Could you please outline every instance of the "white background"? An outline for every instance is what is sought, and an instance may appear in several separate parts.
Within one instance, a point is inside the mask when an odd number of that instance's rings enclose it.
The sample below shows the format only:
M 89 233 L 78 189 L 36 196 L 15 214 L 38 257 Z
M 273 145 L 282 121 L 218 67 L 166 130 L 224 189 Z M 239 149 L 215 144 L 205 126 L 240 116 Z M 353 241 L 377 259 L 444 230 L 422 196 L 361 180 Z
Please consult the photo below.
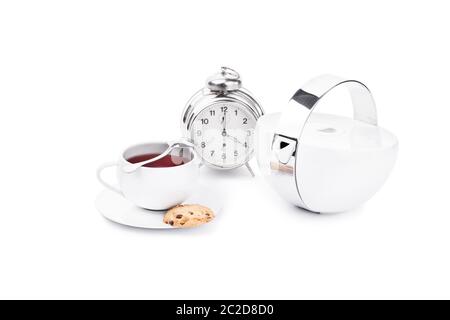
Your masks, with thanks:
M 450 22 L 447 1 L 213 1 L 3 1 L 0 5 L 0 196 L 0 298 L 409 298 L 450 298 L 449 124 Z M 314 215 L 294 208 L 281 200 L 261 179 L 251 180 L 243 170 L 226 174 L 215 174 L 217 186 L 224 195 L 225 207 L 216 222 L 201 229 L 159 232 L 122 227 L 103 219 L 94 206 L 95 197 L 102 189 L 95 177 L 95 168 L 104 161 L 115 159 L 124 146 L 147 140 L 178 138 L 180 115 L 186 101 L 220 65 L 229 65 L 242 73 L 245 85 L 258 97 L 267 112 L 278 112 L 297 88 L 314 75 L 330 73 L 362 80 L 370 87 L 377 101 L 380 124 L 394 132 L 401 142 L 397 165 L 383 189 L 359 210 L 333 215 Z

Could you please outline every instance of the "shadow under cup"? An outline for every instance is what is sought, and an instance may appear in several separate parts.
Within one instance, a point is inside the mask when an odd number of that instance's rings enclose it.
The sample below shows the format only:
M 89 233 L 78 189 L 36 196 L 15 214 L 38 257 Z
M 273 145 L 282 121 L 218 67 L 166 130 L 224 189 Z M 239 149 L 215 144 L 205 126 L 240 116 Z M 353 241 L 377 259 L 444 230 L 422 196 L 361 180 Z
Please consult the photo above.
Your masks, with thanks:
M 187 199 L 197 184 L 199 165 L 194 151 L 188 147 L 175 147 L 168 155 L 159 160 L 141 167 L 131 173 L 125 173 L 119 166 L 118 171 L 118 177 L 122 192 L 125 197 L 138 206 L 146 209 L 155 210 L 165 210 L 181 203 Z M 144 161 L 155 157 L 166 151 L 170 146 L 166 143 L 147 143 L 131 147 L 124 151 L 120 160 L 123 165 Z

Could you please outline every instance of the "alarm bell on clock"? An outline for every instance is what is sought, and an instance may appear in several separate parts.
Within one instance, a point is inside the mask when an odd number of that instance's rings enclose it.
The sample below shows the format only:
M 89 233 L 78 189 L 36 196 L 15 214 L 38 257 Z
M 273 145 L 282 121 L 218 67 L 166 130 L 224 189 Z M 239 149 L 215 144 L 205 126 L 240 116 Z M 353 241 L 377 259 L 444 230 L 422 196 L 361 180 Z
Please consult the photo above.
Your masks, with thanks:
M 373 98 L 368 88 L 359 81 L 343 79 L 332 75 L 324 75 L 311 80 L 295 93 L 289 102 L 280 113 L 265 115 L 259 119 L 257 127 L 257 159 L 263 175 L 280 196 L 289 202 L 310 211 L 323 213 L 347 211 L 360 205 L 372 197 L 382 186 L 394 165 L 398 149 L 398 141 L 393 134 L 377 125 L 377 114 Z M 350 94 L 353 106 L 353 119 L 351 118 L 314 112 L 322 98 L 338 87 L 346 88 Z
M 264 114 L 263 110 L 251 93 L 242 87 L 240 75 L 234 70 L 223 66 L 220 71 L 207 79 L 205 87 L 197 92 L 187 103 L 182 116 L 181 124 L 184 137 L 193 144 L 196 151 L 205 165 L 213 168 L 225 170 L 235 168 L 246 165 L 252 175 L 254 175 L 248 163 L 254 152 L 254 141 L 255 129 L 258 118 Z

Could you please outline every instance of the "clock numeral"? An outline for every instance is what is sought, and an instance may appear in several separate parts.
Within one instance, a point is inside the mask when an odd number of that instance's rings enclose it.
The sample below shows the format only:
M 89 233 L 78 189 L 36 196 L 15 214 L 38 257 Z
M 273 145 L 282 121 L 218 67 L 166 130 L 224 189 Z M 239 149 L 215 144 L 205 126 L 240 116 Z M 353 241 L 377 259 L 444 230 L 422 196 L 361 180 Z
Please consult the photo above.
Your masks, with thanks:
M 248 143 L 246 141 L 244 144 L 245 149 L 246 148 L 248 148 Z
M 215 152 L 216 151 L 212 150 L 210 152 L 211 157 L 213 157 Z
M 252 135 L 252 131 L 251 130 L 247 130 L 247 136 L 251 136 Z
M 228 108 L 227 106 L 222 106 L 221 109 L 222 112 L 225 113 L 227 112 Z
M 236 149 L 234 152 L 234 156 L 237 157 L 238 156 L 238 152 Z
M 248 120 L 247 118 L 243 118 L 243 124 L 247 124 Z
M 206 147 L 206 143 L 204 142 L 201 143 L 201 148 L 205 148 Z
M 236 117 L 238 114 L 238 110 L 236 108 L 235 113 Z
M 204 119 L 201 119 L 201 123 L 205 125 L 209 123 L 209 119 L 205 118 L 202 118 Z
M 202 131 L 201 130 L 197 130 L 196 133 L 197 136 L 201 136 L 202 135 Z
M 215 116 L 215 110 L 210 110 L 210 114 L 211 116 Z

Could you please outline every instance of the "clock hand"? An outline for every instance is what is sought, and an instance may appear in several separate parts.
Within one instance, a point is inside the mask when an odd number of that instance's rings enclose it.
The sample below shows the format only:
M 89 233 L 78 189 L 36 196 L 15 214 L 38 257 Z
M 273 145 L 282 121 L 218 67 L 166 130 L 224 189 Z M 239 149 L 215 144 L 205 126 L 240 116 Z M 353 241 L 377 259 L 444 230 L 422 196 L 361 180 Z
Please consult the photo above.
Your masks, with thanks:
M 226 117 L 227 113 L 228 112 L 224 111 L 223 120 L 223 130 L 222 135 L 225 137 L 227 133 L 226 131 L 227 115 Z
M 227 133 L 226 136 L 232 139 L 236 142 L 242 145 L 243 145 L 243 143 L 235 137 L 230 135 Z
M 222 119 L 223 126 L 222 137 L 222 154 L 226 153 L 225 152 L 225 147 L 226 145 L 225 140 L 227 132 L 226 131 L 226 113 L 225 110 Z M 225 160 L 222 156 L 223 162 L 225 161 Z
M 223 121 L 223 127 L 225 131 L 226 129 L 226 122 L 227 118 L 226 114 L 227 116 L 227 111 L 224 111 L 223 119 L 222 123 Z

